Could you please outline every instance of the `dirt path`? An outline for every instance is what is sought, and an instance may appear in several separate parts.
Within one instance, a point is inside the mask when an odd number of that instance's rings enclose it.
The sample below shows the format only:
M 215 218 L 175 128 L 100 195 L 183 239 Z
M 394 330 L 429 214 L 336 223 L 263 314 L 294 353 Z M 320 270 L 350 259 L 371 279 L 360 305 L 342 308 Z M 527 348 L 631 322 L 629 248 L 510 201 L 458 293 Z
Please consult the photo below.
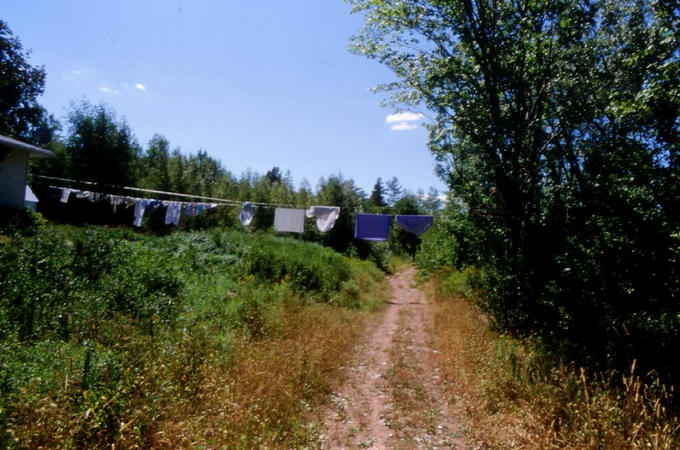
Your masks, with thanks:
M 407 267 L 389 278 L 392 295 L 387 308 L 367 332 L 364 343 L 358 350 L 354 364 L 346 369 L 346 383 L 332 396 L 333 406 L 326 414 L 325 423 L 326 428 L 324 448 L 372 448 L 376 449 L 391 448 L 403 449 L 420 448 L 467 448 L 456 423 L 449 413 L 449 408 L 440 392 L 438 369 L 434 366 L 430 344 L 432 311 L 423 292 L 416 287 L 414 279 L 415 271 L 414 267 Z

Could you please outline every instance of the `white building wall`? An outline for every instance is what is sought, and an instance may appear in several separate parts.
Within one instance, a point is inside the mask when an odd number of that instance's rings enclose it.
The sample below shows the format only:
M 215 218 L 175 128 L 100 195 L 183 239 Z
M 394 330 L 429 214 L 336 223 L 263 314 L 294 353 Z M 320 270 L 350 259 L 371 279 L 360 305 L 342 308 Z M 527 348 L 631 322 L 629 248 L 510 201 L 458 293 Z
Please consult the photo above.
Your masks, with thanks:
M 11 150 L 9 156 L 0 162 L 0 205 L 18 208 L 23 208 L 27 175 L 28 159 L 29 155 L 27 151 Z

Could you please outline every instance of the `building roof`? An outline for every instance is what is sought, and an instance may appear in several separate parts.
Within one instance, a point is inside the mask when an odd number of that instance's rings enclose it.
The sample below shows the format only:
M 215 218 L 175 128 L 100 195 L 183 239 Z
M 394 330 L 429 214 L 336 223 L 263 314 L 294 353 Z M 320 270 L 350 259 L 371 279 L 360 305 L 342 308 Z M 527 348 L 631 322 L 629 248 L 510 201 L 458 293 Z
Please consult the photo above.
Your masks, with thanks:
M 39 202 L 39 200 L 35 195 L 29 186 L 30 185 L 26 185 L 25 188 L 25 196 L 24 198 L 25 202 L 35 202 L 35 203 Z
M 29 158 L 47 158 L 55 156 L 53 152 L 16 140 L 6 136 L 0 135 L 0 145 L 8 148 L 16 150 L 20 150 L 29 152 Z

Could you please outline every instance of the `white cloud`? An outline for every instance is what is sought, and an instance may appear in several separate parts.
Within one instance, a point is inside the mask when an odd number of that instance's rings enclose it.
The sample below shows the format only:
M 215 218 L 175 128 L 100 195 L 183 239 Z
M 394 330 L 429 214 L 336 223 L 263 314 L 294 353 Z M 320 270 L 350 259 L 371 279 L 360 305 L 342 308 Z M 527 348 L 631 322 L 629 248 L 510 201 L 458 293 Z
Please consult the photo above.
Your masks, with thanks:
M 140 83 L 136 83 L 134 84 L 135 88 L 136 88 L 140 90 L 146 90 L 146 89 L 145 85 L 144 85 Z
M 421 113 L 416 113 L 405 111 L 406 112 L 397 113 L 388 115 L 385 119 L 386 123 L 392 123 L 416 121 L 421 119 L 425 116 Z
M 418 127 L 418 125 L 416 124 L 412 124 L 405 122 L 401 122 L 390 126 L 390 129 L 396 131 L 405 131 L 412 130 Z
M 86 74 L 90 72 L 89 69 L 85 68 L 81 69 L 76 69 L 71 71 L 70 73 L 77 76 Z
M 102 86 L 98 88 L 98 90 L 109 94 L 119 95 L 121 91 L 115 90 L 105 86 Z

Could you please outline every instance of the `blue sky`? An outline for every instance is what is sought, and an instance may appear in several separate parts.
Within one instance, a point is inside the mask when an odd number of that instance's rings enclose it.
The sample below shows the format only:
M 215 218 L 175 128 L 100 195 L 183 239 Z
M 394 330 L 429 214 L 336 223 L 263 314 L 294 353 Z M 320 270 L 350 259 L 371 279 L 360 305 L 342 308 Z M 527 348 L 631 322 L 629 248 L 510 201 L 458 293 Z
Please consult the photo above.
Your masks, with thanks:
M 315 188 L 320 177 L 341 172 L 369 193 L 376 179 L 396 176 L 405 187 L 412 190 L 444 187 L 434 173 L 434 159 L 426 148 L 426 132 L 418 111 L 396 117 L 393 110 L 379 105 L 384 98 L 369 91 L 373 86 L 393 79 L 391 72 L 377 63 L 348 52 L 349 37 L 360 29 L 362 17 L 350 14 L 350 6 L 340 0 L 250 1 L 119 1 L 115 2 L 3 0 L 3 19 L 31 52 L 30 63 L 45 66 L 47 73 L 46 91 L 40 103 L 62 120 L 72 100 L 108 103 L 119 115 L 124 116 L 143 147 L 156 132 L 163 135 L 186 153 L 204 149 L 237 176 L 248 169 L 262 173 L 274 166 L 291 171 L 298 184 L 305 177 Z

